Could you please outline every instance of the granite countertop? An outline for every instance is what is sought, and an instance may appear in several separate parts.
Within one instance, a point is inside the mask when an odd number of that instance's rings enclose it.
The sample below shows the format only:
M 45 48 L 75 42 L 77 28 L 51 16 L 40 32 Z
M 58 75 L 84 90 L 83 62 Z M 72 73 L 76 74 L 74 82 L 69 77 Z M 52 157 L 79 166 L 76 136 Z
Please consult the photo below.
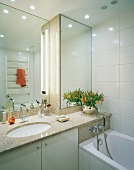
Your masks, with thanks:
M 58 116 L 54 114 L 51 114 L 51 116 L 44 116 L 41 118 L 37 118 L 37 115 L 33 116 L 31 116 L 28 118 L 28 122 L 22 123 L 20 123 L 20 119 L 16 119 L 15 124 L 11 125 L 7 124 L 9 123 L 7 121 L 6 124 L 1 124 L 0 122 L 0 154 L 4 153 L 11 150 L 36 141 L 47 138 L 62 132 L 72 129 L 76 127 L 79 127 L 86 124 L 87 123 L 102 119 L 102 114 L 97 113 L 92 115 L 83 114 L 82 110 L 81 112 L 77 112 L 65 115 L 67 116 L 71 119 L 70 120 L 66 122 L 62 123 L 57 121 L 56 119 Z M 11 130 L 17 127 L 27 125 L 25 124 L 34 123 L 36 122 L 46 122 L 51 123 L 51 128 L 44 132 L 43 133 L 27 137 L 15 138 L 7 137 L 7 135 L 6 134 Z M 106 116 L 110 116 L 110 114 L 106 114 Z

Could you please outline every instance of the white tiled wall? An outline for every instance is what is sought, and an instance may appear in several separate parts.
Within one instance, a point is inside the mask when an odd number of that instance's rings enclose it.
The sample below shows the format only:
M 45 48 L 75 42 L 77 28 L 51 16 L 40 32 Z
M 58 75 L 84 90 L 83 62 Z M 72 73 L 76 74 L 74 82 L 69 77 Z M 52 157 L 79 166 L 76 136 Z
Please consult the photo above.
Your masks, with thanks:
M 15 104 L 18 103 L 26 103 L 32 101 L 33 101 L 33 54 L 31 53 L 23 52 L 22 54 L 18 54 L 18 51 L 2 49 L 1 47 L 0 52 L 0 70 L 1 68 L 0 75 L 0 106 L 5 106 L 6 104 L 6 86 L 5 88 L 6 80 L 6 73 L 5 71 L 6 67 L 5 56 L 8 55 L 6 56 L 11 55 L 9 56 L 13 55 L 17 56 L 17 55 L 19 56 L 20 55 L 29 57 L 30 61 L 29 59 L 29 73 L 30 85 L 30 89 L 29 94 L 9 95 L 15 100 Z
M 84 90 L 90 90 L 91 88 L 91 30 L 87 30 L 89 31 L 85 31 L 64 41 L 62 41 L 61 60 L 61 70 L 62 68 L 61 75 L 61 101 L 63 106 L 66 106 L 66 102 L 63 101 L 63 94 L 66 92 L 74 90 L 80 88 Z
M 92 60 L 93 72 L 93 83 L 92 87 L 94 91 L 104 92 L 105 98 L 105 103 L 101 106 L 100 110 L 109 112 L 113 114 L 111 120 L 111 128 L 115 130 L 120 131 L 129 135 L 134 136 L 134 8 L 118 16 L 109 19 L 93 27 L 93 34 L 96 34 L 96 36 L 93 36 L 93 41 L 92 45 L 93 51 Z

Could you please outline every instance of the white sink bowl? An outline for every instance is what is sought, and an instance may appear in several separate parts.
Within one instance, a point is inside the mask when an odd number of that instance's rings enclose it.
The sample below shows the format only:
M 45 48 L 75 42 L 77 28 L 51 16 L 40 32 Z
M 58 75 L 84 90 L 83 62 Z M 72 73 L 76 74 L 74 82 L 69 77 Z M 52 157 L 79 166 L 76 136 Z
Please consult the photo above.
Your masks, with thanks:
M 35 122 L 37 123 L 32 124 L 34 123 L 30 124 L 26 124 L 25 126 L 18 127 L 13 129 L 7 133 L 7 137 L 17 138 L 21 137 L 25 137 L 34 135 L 39 134 L 47 130 L 51 127 L 51 124 L 49 123 L 45 123 L 43 122 L 39 123 Z

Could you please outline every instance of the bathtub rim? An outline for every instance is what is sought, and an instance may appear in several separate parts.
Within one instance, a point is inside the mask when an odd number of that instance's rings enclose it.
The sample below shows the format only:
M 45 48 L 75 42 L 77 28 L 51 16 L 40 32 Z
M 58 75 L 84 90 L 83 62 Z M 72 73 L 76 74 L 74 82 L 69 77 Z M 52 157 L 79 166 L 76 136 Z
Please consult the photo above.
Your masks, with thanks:
M 92 138 L 87 140 L 79 144 L 79 148 L 80 148 L 86 152 L 86 153 L 90 154 L 96 158 L 97 159 L 103 162 L 107 165 L 114 169 L 115 170 L 129 170 L 127 169 L 118 163 L 113 160 L 112 160 L 108 157 L 102 153 L 97 150 L 94 146 L 94 140 L 96 140 L 96 137 L 94 137 Z M 121 133 L 116 131 L 110 129 L 110 130 L 105 131 L 105 133 L 108 133 L 106 134 L 114 132 Z

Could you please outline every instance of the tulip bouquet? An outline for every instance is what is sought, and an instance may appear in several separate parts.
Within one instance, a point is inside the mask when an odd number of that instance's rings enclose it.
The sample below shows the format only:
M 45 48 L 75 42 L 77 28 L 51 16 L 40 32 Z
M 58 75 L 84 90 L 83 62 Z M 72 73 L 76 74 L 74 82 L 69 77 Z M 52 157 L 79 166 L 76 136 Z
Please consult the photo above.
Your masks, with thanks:
M 98 111 L 98 105 L 99 103 L 102 104 L 104 100 L 104 95 L 103 93 L 99 94 L 97 93 L 99 92 L 85 91 L 84 91 L 80 89 L 76 90 L 78 89 L 75 90 L 71 92 L 72 91 L 68 91 L 66 94 L 65 92 L 63 97 L 65 101 L 66 99 L 67 101 L 67 103 L 76 103 L 76 105 L 89 106 L 93 108 L 97 111 Z

